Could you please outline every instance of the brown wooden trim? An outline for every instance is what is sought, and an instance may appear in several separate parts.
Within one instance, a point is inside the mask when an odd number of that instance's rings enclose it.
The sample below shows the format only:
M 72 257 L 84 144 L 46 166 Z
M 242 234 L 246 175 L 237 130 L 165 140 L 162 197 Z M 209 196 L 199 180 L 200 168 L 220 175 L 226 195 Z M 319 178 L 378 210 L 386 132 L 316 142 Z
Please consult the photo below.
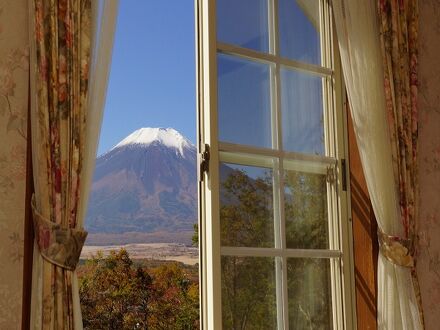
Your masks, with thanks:
M 26 330 L 30 329 L 31 294 L 32 290 L 32 273 L 33 257 L 34 235 L 32 215 L 31 204 L 31 199 L 34 192 L 32 157 L 31 122 L 30 81 L 29 79 L 28 106 L 27 135 L 26 177 L 25 213 L 24 226 L 24 248 L 23 271 L 22 311 L 22 322 L 21 326 L 22 330 Z
M 355 282 L 356 297 L 357 327 L 358 330 L 377 330 L 377 260 L 378 256 L 377 223 L 374 214 L 369 195 L 363 171 L 353 125 L 349 110 L 347 107 L 347 113 L 350 177 L 351 202 L 354 252 Z

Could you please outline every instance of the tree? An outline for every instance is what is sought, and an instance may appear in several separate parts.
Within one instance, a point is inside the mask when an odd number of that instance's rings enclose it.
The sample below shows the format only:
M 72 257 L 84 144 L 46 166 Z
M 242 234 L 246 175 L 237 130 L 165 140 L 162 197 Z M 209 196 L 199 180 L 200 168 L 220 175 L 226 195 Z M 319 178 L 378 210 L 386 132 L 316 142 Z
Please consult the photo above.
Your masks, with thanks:
M 221 242 L 222 246 L 268 247 L 273 247 L 274 238 L 273 203 L 273 198 L 271 178 L 269 174 L 262 178 L 253 179 L 247 176 L 245 172 L 240 170 L 235 170 L 222 182 L 221 197 L 220 219 L 221 225 Z
M 193 230 L 194 230 L 192 238 L 192 245 L 196 247 L 198 247 L 199 239 L 198 227 L 198 223 L 195 223 L 193 226 Z
M 273 258 L 222 256 L 221 260 L 222 272 L 222 300 L 223 328 L 228 329 L 271 329 L 276 327 L 276 297 L 274 273 L 275 267 Z M 249 177 L 242 170 L 233 170 L 222 183 L 220 216 L 221 226 L 221 241 L 223 246 L 273 247 L 273 228 L 272 185 L 269 174 L 262 178 L 253 179 Z
M 122 249 L 117 253 L 113 251 L 105 259 L 101 253 L 85 263 L 88 270 L 81 278 L 80 285 L 80 294 L 85 328 L 96 329 L 100 328 L 113 329 L 132 329 L 135 325 L 134 315 L 135 311 L 131 308 L 136 305 L 137 295 L 136 284 L 137 280 L 132 261 L 129 256 L 126 250 Z M 139 294 L 147 294 L 143 292 Z
M 245 257 L 223 256 L 221 261 L 222 271 L 222 291 L 223 325 L 225 329 L 276 329 L 276 295 L 275 266 L 274 258 L 258 257 Z M 233 170 L 222 183 L 220 216 L 221 222 L 221 246 L 273 247 L 274 234 L 272 178 L 269 172 L 261 177 L 251 178 L 243 171 Z M 285 197 L 286 239 L 288 248 L 313 249 L 328 249 L 327 191 L 325 176 L 291 171 L 285 171 Z M 287 263 L 288 278 L 289 320 L 297 329 L 329 329 L 331 322 L 331 295 L 329 281 L 329 260 L 323 259 L 290 258 Z
M 173 329 L 182 330 L 197 329 L 199 325 L 198 286 L 197 282 L 192 281 L 181 265 L 176 263 L 167 264 L 151 269 L 134 265 L 126 250 L 122 249 L 118 252 L 112 252 L 106 257 L 99 253 L 80 267 L 80 295 L 82 307 L 84 329 Z
M 161 266 L 154 270 L 154 277 L 155 295 L 153 311 L 151 315 L 153 320 L 152 321 L 156 329 L 194 329 L 198 326 L 199 312 L 198 285 L 190 281 L 184 271 L 177 263 Z
M 328 249 L 328 221 L 326 176 L 301 172 L 288 171 L 285 175 L 285 184 L 287 191 L 285 201 L 286 233 L 287 247 L 303 249 Z M 288 278 L 289 310 L 289 319 L 291 324 L 296 324 L 298 328 L 307 329 L 328 329 L 331 323 L 331 303 L 330 274 L 330 263 L 328 259 L 294 258 L 288 260 L 287 268 Z
M 310 174 L 302 172 L 286 171 L 285 176 L 285 189 L 286 187 L 285 200 L 286 235 L 287 247 L 303 249 L 305 248 L 316 249 L 324 249 L 328 248 L 328 230 L 327 193 L 326 178 L 324 175 Z

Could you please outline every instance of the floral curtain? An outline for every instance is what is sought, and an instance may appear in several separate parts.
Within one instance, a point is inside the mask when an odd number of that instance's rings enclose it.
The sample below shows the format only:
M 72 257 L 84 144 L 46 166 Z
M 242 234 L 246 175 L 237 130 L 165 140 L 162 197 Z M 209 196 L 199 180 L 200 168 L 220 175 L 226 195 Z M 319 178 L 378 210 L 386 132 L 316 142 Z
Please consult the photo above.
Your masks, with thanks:
M 416 45 L 417 31 L 417 4 L 415 0 L 378 0 L 378 2 L 361 0 L 333 0 L 333 7 L 343 70 L 357 142 L 371 200 L 379 229 L 378 233 L 380 250 L 378 261 L 378 329 L 423 329 L 423 319 L 420 311 L 419 298 L 415 276 L 415 225 L 417 214 L 416 201 L 417 182 L 416 175 L 417 117 L 416 99 L 417 91 L 417 49 Z
M 87 188 L 81 181 L 81 174 L 85 163 L 84 152 L 86 139 L 87 105 L 90 54 L 91 22 L 91 0 L 31 0 L 33 33 L 31 37 L 34 60 L 33 69 L 36 73 L 31 88 L 33 92 L 31 121 L 32 125 L 35 194 L 32 202 L 35 233 L 36 238 L 33 268 L 33 291 L 32 296 L 31 327 L 38 329 L 67 329 L 82 328 L 81 324 L 74 323 L 73 283 L 75 275 L 74 271 L 87 234 L 81 227 L 79 217 L 79 201 L 83 190 Z
M 421 321 L 423 322 L 420 294 L 415 265 L 415 259 L 417 247 L 418 191 L 417 161 L 418 131 L 418 108 L 417 104 L 418 84 L 418 0 L 378 0 L 378 10 L 380 33 L 380 38 L 384 71 L 385 105 L 388 121 L 392 151 L 392 159 L 394 179 L 398 184 L 401 221 L 404 229 L 403 237 L 395 239 L 405 243 L 408 250 L 408 256 L 412 257 L 411 271 L 413 278 L 413 285 L 418 301 Z

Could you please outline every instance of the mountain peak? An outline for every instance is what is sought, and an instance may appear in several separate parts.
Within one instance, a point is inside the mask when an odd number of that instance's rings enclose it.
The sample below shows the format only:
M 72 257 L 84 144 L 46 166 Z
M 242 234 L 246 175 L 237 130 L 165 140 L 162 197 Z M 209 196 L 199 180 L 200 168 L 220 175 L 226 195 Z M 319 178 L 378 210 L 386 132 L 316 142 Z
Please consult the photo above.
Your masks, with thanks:
M 183 157 L 183 149 L 193 147 L 192 143 L 186 138 L 176 130 L 172 128 L 161 128 L 163 127 L 155 128 L 147 127 L 145 128 L 141 128 L 133 132 L 112 148 L 112 150 L 123 146 L 134 145 L 142 145 L 147 146 L 155 142 L 157 142 L 167 147 L 177 149 Z

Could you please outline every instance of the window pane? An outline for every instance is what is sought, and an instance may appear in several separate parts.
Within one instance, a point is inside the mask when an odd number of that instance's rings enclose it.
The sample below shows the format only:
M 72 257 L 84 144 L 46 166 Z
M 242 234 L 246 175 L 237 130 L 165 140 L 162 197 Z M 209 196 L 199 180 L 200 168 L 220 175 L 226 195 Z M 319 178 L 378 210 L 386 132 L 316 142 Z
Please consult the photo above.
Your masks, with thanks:
M 218 41 L 235 45 L 263 52 L 269 52 L 268 5 L 268 0 L 217 0 L 217 35 Z
M 256 330 L 277 329 L 276 312 L 276 292 L 275 269 L 275 263 L 273 258 L 253 257 L 240 257 L 222 256 L 221 260 L 222 272 L 222 303 L 223 329 L 243 329 Z
M 307 173 L 290 170 L 285 170 L 284 174 L 285 194 L 286 242 L 287 248 L 314 249 L 328 249 L 329 245 L 328 240 L 328 219 L 327 198 L 326 175 Z M 285 161 L 285 168 L 289 167 Z
M 292 258 L 287 261 L 289 311 L 289 322 L 291 328 L 300 329 L 332 329 L 332 305 L 330 279 L 330 261 L 327 259 L 312 259 Z
M 323 105 L 322 78 L 296 71 L 282 68 L 281 71 L 281 98 L 283 147 L 287 151 L 292 151 L 311 154 L 324 155 L 325 151 L 323 112 Z
M 274 247 L 274 230 L 272 177 L 272 170 L 264 168 L 220 163 L 220 210 L 221 232 L 221 246 L 269 247 Z
M 242 59 L 232 56 L 219 54 L 218 57 L 218 103 L 219 137 L 220 141 L 263 147 L 271 148 L 271 115 L 270 106 L 271 102 L 270 91 L 270 68 L 268 65 Z
M 292 59 L 318 65 L 322 64 L 321 63 L 320 34 L 319 7 L 319 0 L 279 0 L 279 28 L 280 50 L 281 56 Z

